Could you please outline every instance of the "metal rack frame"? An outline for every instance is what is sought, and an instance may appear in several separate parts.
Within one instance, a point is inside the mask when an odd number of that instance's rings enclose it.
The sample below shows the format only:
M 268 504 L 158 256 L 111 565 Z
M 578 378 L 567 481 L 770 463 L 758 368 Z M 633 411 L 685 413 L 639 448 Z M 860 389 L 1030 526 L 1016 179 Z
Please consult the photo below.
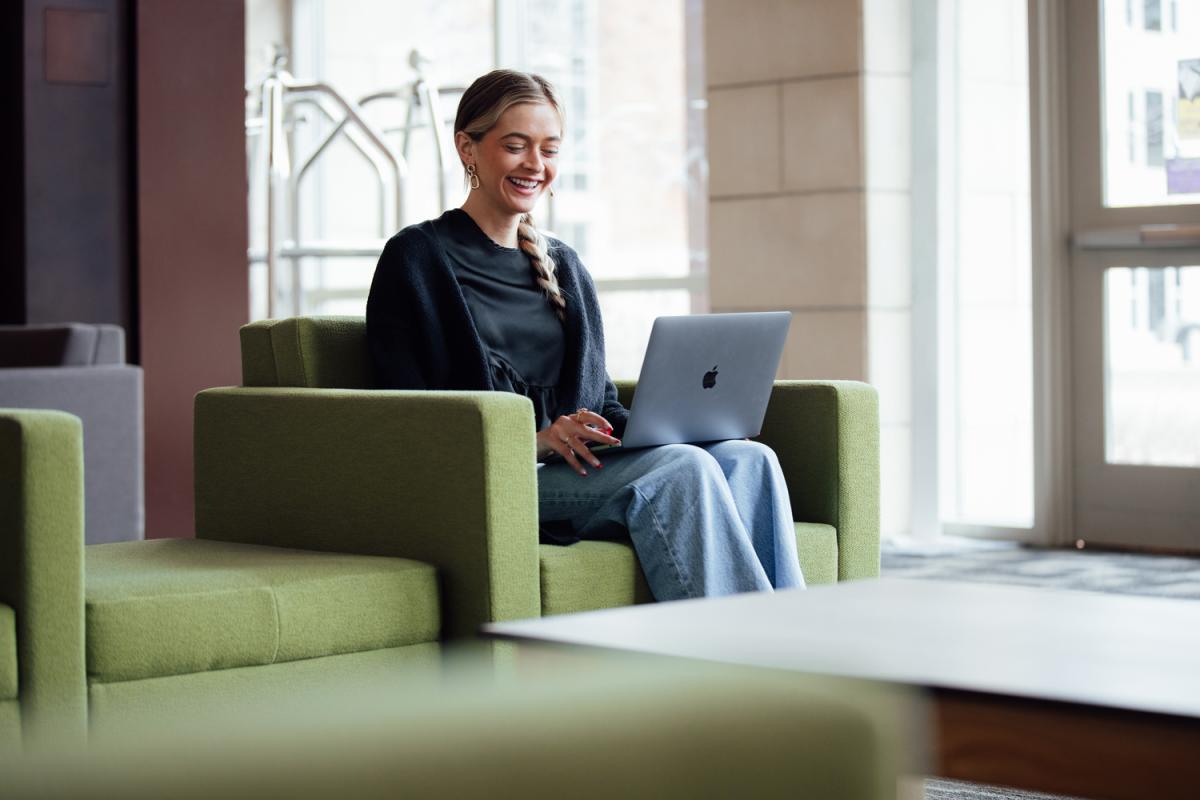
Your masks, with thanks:
M 248 251 L 248 263 L 266 263 L 267 317 L 275 317 L 278 305 L 277 271 L 281 262 L 291 263 L 291 314 L 301 314 L 303 293 L 300 260 L 306 257 L 377 257 L 386 238 L 405 224 L 404 194 L 412 131 L 424 128 L 432 129 L 438 163 L 438 202 L 444 209 L 447 204 L 447 184 L 453 149 L 441 110 L 441 95 L 463 92 L 458 87 L 437 88 L 424 72 L 429 62 L 415 49 L 408 60 L 417 75 L 414 81 L 396 89 L 372 93 L 353 103 L 326 82 L 297 80 L 286 68 L 286 52 L 277 49 L 271 70 L 259 83 L 247 86 L 248 110 L 246 125 L 251 188 L 259 182 L 265 194 L 266 249 Z M 344 138 L 372 169 L 378 188 L 378 239 L 343 243 L 306 241 L 301 230 L 299 197 L 306 177 L 338 138 Z M 295 126 L 309 119 L 297 112 L 302 109 L 314 109 L 333 126 L 295 168 Z M 378 130 L 365 118 L 363 107 L 387 99 L 406 102 L 403 126 Z M 402 142 L 398 151 L 387 143 L 386 134 L 400 132 Z M 426 109 L 428 122 L 421 122 L 420 108 Z

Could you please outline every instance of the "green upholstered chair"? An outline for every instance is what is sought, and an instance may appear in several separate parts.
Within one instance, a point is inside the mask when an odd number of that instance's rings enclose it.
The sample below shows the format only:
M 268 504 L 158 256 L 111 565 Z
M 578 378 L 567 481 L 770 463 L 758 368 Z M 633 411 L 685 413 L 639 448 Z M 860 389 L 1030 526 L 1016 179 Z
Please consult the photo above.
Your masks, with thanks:
M 83 548 L 84 536 L 82 424 L 78 418 L 61 411 L 0 409 L 0 750 L 17 746 L 24 736 L 43 735 L 60 741 L 81 740 L 85 731 L 86 709 L 83 642 Z
M 285 700 L 298 685 L 345 682 L 439 662 L 442 631 L 437 572 L 433 566 L 410 559 L 265 546 L 244 530 L 241 542 L 182 539 L 118 542 L 84 547 L 82 429 L 78 418 L 59 412 L 0 409 L 0 744 L 83 738 L 85 731 L 117 727 L 146 714 L 172 713 L 183 718 L 196 710 L 272 697 Z
M 566 547 L 538 544 L 533 414 L 526 398 L 500 392 L 373 391 L 362 317 L 302 317 L 251 323 L 241 329 L 243 387 L 202 391 L 196 405 L 197 534 L 204 537 L 322 549 L 403 556 L 436 565 L 443 580 L 444 628 L 450 634 L 469 634 L 486 621 L 620 606 L 652 600 L 629 542 L 587 541 Z M 879 575 L 879 434 L 877 394 L 868 384 L 844 381 L 780 381 L 775 385 L 760 439 L 777 452 L 789 485 L 802 567 L 810 585 Z M 627 405 L 636 386 L 629 381 L 618 386 Z
M 529 674 L 498 678 L 490 668 L 480 674 L 457 662 L 453 677 L 416 686 L 384 684 L 340 688 L 313 696 L 298 691 L 295 702 L 285 707 L 253 703 L 235 713 L 210 716 L 182 729 L 170 725 L 130 726 L 115 739 L 96 737 L 96 754 L 0 762 L 5 796 L 144 799 L 259 798 L 550 798 L 812 798 L 822 800 L 888 800 L 897 796 L 897 778 L 922 771 L 926 711 L 920 697 L 897 688 L 767 671 L 681 663 L 597 659 L 575 655 L 569 667 L 532 664 Z

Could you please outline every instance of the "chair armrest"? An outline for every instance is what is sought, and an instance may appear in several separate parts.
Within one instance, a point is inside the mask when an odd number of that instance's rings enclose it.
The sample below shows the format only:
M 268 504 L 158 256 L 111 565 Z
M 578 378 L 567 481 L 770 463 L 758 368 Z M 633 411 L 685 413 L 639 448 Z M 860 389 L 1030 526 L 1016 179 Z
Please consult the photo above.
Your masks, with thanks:
M 82 425 L 77 417 L 58 411 L 1 409 L 0 414 L 0 600 L 14 608 L 17 627 L 19 693 L 25 737 L 62 743 L 83 740 L 86 729 L 83 580 L 83 544 L 84 514 Z
M 878 399 L 876 390 L 868 384 L 850 381 L 776 381 L 759 438 L 777 453 L 788 486 L 795 519 L 835 526 L 838 539 L 838 580 L 878 577 L 880 560 L 880 480 Z
M 868 384 L 851 381 L 775 381 L 759 440 L 775 450 L 787 481 L 795 520 L 835 526 L 838 539 L 838 580 L 878 577 L 880 558 L 879 418 L 877 391 Z M 616 383 L 620 401 L 629 408 L 637 382 L 621 381 Z
M 196 535 L 201 538 L 318 550 L 415 558 L 437 567 L 442 586 L 443 631 L 449 636 L 471 636 L 484 622 L 539 616 L 538 519 L 534 424 L 531 402 L 515 394 L 496 392 L 406 391 L 274 388 L 224 388 L 200 392 L 195 405 Z

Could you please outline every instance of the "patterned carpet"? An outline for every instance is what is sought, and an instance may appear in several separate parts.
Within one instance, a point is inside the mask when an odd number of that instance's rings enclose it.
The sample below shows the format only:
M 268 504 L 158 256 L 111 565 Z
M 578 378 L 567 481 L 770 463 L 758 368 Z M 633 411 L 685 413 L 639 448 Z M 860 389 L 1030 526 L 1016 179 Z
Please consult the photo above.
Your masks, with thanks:
M 1039 549 L 997 543 L 967 543 L 921 548 L 884 543 L 881 574 L 891 577 L 975 581 L 1185 599 L 1200 599 L 1200 558 L 1064 549 Z
M 1036 549 L 1011 544 L 952 540 L 944 544 L 920 545 L 885 542 L 883 546 L 881 574 L 885 576 L 939 580 L 972 581 L 1184 599 L 1200 599 L 1200 558 L 1181 557 L 1066 549 Z M 925 800 L 1067 800 L 1061 797 L 958 782 L 930 779 L 925 784 Z
M 930 780 L 926 782 L 925 795 L 926 800 L 1074 800 L 1062 796 L 1018 791 L 1009 789 L 979 785 L 955 781 L 944 781 Z

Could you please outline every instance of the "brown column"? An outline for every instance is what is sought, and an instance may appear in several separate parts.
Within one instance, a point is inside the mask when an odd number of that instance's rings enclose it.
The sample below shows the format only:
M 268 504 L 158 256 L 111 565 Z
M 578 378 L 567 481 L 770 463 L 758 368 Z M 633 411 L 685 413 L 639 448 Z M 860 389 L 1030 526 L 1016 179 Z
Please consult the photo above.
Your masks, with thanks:
M 140 359 L 145 375 L 147 537 L 193 536 L 192 433 L 192 397 L 203 388 L 240 383 L 238 328 L 248 320 L 247 237 L 244 113 L 244 9 L 242 0 L 139 0 L 137 4 L 137 133 Z

